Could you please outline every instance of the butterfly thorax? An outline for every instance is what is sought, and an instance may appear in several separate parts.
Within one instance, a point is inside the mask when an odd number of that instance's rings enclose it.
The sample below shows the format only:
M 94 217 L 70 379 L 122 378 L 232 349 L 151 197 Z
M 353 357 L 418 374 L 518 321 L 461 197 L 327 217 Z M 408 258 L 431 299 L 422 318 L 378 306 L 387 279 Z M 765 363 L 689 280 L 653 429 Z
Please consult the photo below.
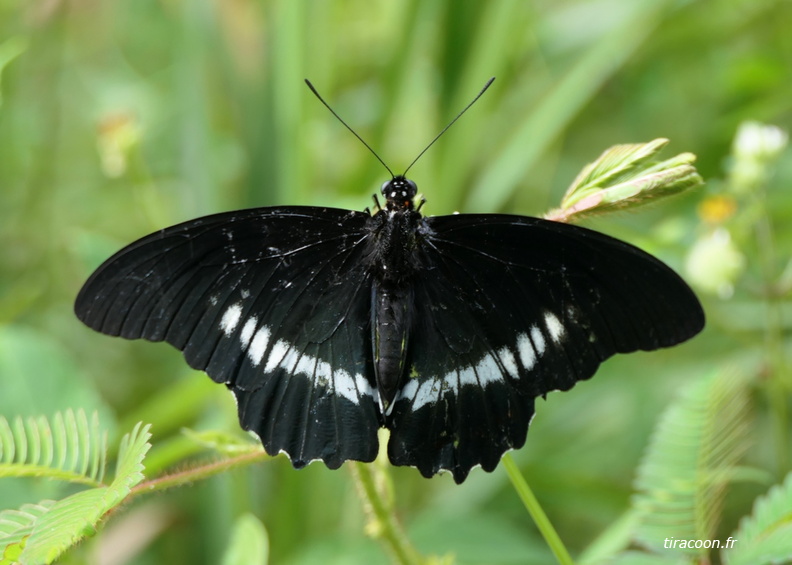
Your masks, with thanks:
M 420 214 L 414 207 L 413 200 L 417 192 L 417 187 L 414 182 L 399 175 L 383 184 L 381 190 L 387 205 L 373 215 L 369 224 L 372 234 L 372 270 L 374 279 L 389 286 L 403 286 L 411 279 L 419 265 L 418 254 L 421 244 L 427 233 L 428 229 Z

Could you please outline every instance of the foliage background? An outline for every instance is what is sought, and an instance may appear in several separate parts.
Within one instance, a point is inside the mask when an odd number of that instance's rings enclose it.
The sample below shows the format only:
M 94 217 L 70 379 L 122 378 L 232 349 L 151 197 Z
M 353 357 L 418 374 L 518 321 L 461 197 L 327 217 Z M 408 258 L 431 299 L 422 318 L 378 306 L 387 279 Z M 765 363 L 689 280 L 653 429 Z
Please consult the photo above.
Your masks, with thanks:
M 145 472 L 151 477 L 191 454 L 206 457 L 206 452 L 179 432 L 182 427 L 238 432 L 231 395 L 187 367 L 169 346 L 107 339 L 83 327 L 70 312 L 73 298 L 92 269 L 119 247 L 153 230 L 203 214 L 243 207 L 283 204 L 315 204 L 363 209 L 387 175 L 366 150 L 312 97 L 301 80 L 308 76 L 331 104 L 397 171 L 404 167 L 493 74 L 498 78 L 487 94 L 410 172 L 428 199 L 428 214 L 496 210 L 537 216 L 555 205 L 580 168 L 610 145 L 669 137 L 672 152 L 693 151 L 707 188 L 638 213 L 600 218 L 589 225 L 640 245 L 683 272 L 688 251 L 709 229 L 696 206 L 722 188 L 733 136 L 742 120 L 753 119 L 789 128 L 792 111 L 792 4 L 779 0 L 608 0 L 455 2 L 443 1 L 135 0 L 1 0 L 0 13 L 0 416 L 48 414 L 69 408 L 97 409 L 103 424 L 120 436 L 140 420 L 152 423 L 153 445 Z M 732 275 L 735 293 L 712 294 L 699 287 L 710 320 L 702 337 L 672 350 L 614 358 L 590 381 L 540 402 L 527 445 L 514 455 L 571 552 L 578 552 L 622 514 L 628 503 L 637 464 L 659 415 L 680 387 L 726 361 L 761 359 L 766 326 L 768 273 L 748 241 L 736 239 L 745 264 Z M 297 473 L 280 458 L 136 502 L 112 517 L 102 532 L 65 559 L 111 563 L 217 563 L 236 517 L 252 511 L 267 526 L 273 563 L 386 563 L 387 558 L 364 533 L 365 518 L 348 471 L 329 472 L 319 464 Z M 520 563 L 552 560 L 500 467 L 493 475 L 477 471 L 460 487 L 445 475 L 427 482 L 412 469 L 393 469 L 397 506 L 413 541 L 423 552 L 455 553 L 462 563 Z M 788 421 L 768 409 L 768 392 L 759 390 L 753 399 L 758 417 L 747 462 L 767 471 L 767 480 L 738 483 L 728 492 L 721 528 L 726 539 L 755 497 L 790 471 Z M 790 248 L 792 166 L 787 152 L 770 184 L 767 209 L 776 251 L 769 268 L 783 275 Z M 63 494 L 53 482 L 0 482 L 0 509 Z M 771 305 L 780 316 L 789 310 L 789 290 L 780 285 Z M 788 389 L 781 387 L 781 405 L 788 405 Z

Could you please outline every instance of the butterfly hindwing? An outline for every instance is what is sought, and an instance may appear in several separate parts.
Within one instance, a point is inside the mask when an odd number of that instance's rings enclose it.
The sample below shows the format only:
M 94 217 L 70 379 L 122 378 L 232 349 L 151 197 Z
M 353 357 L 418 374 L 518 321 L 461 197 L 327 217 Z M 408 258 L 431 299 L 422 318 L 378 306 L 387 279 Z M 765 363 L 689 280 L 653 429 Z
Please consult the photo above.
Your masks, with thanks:
M 85 284 L 74 307 L 77 314 L 89 327 L 111 335 L 168 342 L 181 350 L 191 367 L 206 371 L 215 381 L 225 383 L 236 395 L 241 426 L 258 434 L 269 453 L 286 452 L 297 467 L 319 458 L 334 469 L 347 459 L 370 461 L 376 457 L 379 420 L 369 358 L 369 308 L 371 280 L 365 265 L 368 214 L 327 208 L 290 207 L 247 210 L 209 216 L 168 228 L 137 241 L 110 258 Z
M 394 464 L 416 466 L 426 477 L 448 469 L 460 483 L 475 464 L 492 471 L 505 450 L 523 446 L 536 398 L 554 390 L 569 390 L 577 381 L 590 378 L 601 362 L 616 353 L 655 349 L 682 342 L 702 329 L 704 319 L 700 304 L 685 283 L 669 267 L 633 246 L 587 229 L 533 218 L 498 215 L 452 215 L 425 219 L 429 228 L 421 252 L 424 269 L 416 275 L 414 304 L 415 314 L 408 363 L 410 378 L 397 396 L 387 425 L 391 430 L 389 457 Z

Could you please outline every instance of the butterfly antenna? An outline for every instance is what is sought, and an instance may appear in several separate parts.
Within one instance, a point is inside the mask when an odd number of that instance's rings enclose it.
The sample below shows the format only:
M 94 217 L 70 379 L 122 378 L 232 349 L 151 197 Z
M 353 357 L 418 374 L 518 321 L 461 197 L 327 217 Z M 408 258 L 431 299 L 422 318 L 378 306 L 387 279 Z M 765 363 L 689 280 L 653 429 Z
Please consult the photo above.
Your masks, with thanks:
M 495 80 L 495 77 L 491 77 L 477 95 L 474 98 L 451 122 L 446 125 L 440 133 L 436 135 L 434 139 L 427 145 L 404 171 L 403 176 L 405 176 L 408 171 L 420 158 L 457 120 L 479 99 Z
M 312 92 L 327 109 L 352 133 L 378 160 L 393 177 L 396 177 L 387 165 L 367 142 L 350 127 L 330 106 L 322 97 L 308 79 L 305 79 L 305 82 Z

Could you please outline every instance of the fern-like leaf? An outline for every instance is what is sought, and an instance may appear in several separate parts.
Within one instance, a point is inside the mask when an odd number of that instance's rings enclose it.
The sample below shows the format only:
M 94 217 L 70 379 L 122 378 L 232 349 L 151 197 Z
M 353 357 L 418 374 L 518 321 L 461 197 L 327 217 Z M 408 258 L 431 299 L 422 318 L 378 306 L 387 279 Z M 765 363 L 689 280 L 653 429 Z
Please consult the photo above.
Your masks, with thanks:
M 149 425 L 138 424 L 131 433 L 122 437 L 115 478 L 109 486 L 102 486 L 77 493 L 59 501 L 36 507 L 35 513 L 28 507 L 24 507 L 18 512 L 8 511 L 0 514 L 0 519 L 9 524 L 5 529 L 0 524 L 0 541 L 4 541 L 4 555 L 14 555 L 9 562 L 18 562 L 27 565 L 47 564 L 52 562 L 67 549 L 85 537 L 94 533 L 99 522 L 106 513 L 121 503 L 129 495 L 131 488 L 143 480 L 143 459 L 149 448 Z M 87 473 L 92 468 L 90 464 L 81 468 Z
M 668 549 L 663 546 L 667 538 L 708 540 L 714 537 L 727 484 L 731 480 L 735 465 L 747 447 L 748 398 L 746 382 L 735 372 L 728 371 L 714 374 L 687 387 L 679 399 L 666 410 L 657 427 L 652 441 L 639 469 L 636 486 L 639 492 L 633 501 L 641 516 L 636 535 L 638 542 L 667 555 L 669 551 L 690 555 L 706 556 L 707 549 L 682 548 Z
M 47 500 L 36 504 L 25 504 L 18 510 L 5 510 L 0 513 L 0 548 L 4 548 L 0 556 L 0 565 L 11 565 L 19 562 L 19 558 L 24 548 L 26 539 L 31 533 L 34 525 L 56 502 Z
M 105 473 L 107 446 L 107 433 L 100 430 L 98 416 L 95 412 L 90 421 L 83 410 L 69 411 L 58 413 L 50 420 L 42 416 L 25 418 L 17 417 L 12 422 L 0 416 L 0 477 L 20 477 L 29 476 L 44 477 L 100 487 Z
M 783 484 L 772 487 L 766 495 L 757 499 L 752 514 L 742 519 L 739 527 L 732 537 L 736 540 L 732 548 L 722 552 L 723 562 L 732 565 L 766 565 L 792 562 L 792 472 L 786 478 Z

